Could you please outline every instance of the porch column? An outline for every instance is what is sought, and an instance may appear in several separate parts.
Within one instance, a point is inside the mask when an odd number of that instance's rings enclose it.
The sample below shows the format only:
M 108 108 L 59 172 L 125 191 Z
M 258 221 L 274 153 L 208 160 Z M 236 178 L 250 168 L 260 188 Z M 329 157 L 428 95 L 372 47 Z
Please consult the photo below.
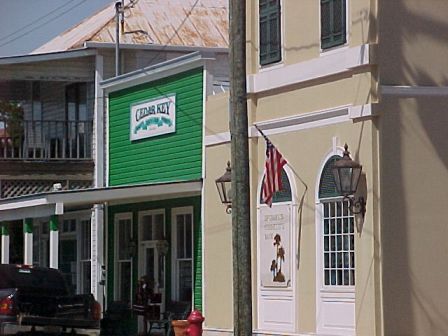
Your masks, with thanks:
M 103 272 L 104 265 L 103 250 L 104 233 L 103 229 L 104 225 L 104 206 L 101 204 L 95 204 L 92 211 L 91 234 L 91 292 L 99 303 L 103 306 L 105 284 L 105 280 Z
M 49 244 L 50 242 L 49 261 L 49 267 L 57 269 L 58 267 L 59 246 L 58 221 L 58 216 L 53 214 L 50 218 L 49 227 L 50 231 Z
M 4 264 L 9 264 L 9 257 L 10 241 L 9 236 L 8 225 L 6 224 L 2 224 L 1 227 L 1 238 L 2 242 L 1 257 L 1 263 Z
M 24 264 L 27 265 L 32 265 L 33 263 L 33 219 L 31 218 L 26 218 L 23 223 L 24 241 Z

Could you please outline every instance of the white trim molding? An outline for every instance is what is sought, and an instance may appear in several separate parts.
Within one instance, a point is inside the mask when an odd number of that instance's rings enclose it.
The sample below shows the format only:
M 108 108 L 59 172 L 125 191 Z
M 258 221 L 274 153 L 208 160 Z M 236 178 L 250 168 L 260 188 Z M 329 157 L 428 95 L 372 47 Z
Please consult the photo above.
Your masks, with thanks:
M 308 81 L 326 77 L 350 71 L 359 67 L 371 64 L 370 53 L 372 45 L 366 44 L 354 47 L 336 50 L 329 54 L 322 54 L 321 57 L 302 62 L 268 70 L 247 76 L 247 92 L 250 94 L 255 94 L 291 85 L 298 84 Z
M 381 85 L 381 95 L 409 96 L 448 96 L 448 86 L 410 86 L 388 85 Z
M 353 106 L 349 105 L 294 115 L 286 117 L 257 122 L 256 124 L 266 135 L 279 134 L 315 128 L 339 123 L 353 121 L 354 123 L 357 119 L 375 116 L 371 104 Z M 219 133 L 211 135 L 205 136 L 204 143 L 206 147 L 216 145 L 227 143 L 231 142 L 230 131 Z M 251 126 L 248 131 L 249 138 L 253 138 L 261 136 L 255 127 Z

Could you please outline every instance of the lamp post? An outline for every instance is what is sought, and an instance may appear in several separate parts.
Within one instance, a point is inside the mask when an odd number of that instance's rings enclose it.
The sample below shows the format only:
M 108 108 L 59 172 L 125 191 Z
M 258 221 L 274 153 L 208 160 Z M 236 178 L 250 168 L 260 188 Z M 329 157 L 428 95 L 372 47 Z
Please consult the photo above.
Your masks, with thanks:
M 352 196 L 356 193 L 363 166 L 351 159 L 347 143 L 344 147 L 345 150 L 342 158 L 334 163 L 332 170 L 338 192 L 344 196 L 344 200 L 348 200 L 349 204 L 349 208 L 352 214 L 361 214 L 364 219 L 364 217 L 366 210 L 366 203 L 364 197 L 360 196 L 357 200 Z
M 231 188 L 231 170 L 230 161 L 228 161 L 225 173 L 222 176 L 215 180 L 215 181 L 222 204 L 226 205 L 226 213 L 230 214 L 231 212 L 232 201 Z

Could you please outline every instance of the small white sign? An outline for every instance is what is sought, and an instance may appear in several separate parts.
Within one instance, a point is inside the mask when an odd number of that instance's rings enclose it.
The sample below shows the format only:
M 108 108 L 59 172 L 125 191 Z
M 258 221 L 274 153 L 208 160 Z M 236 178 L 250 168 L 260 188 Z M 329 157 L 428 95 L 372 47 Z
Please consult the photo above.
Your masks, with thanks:
M 131 112 L 130 133 L 130 137 L 131 141 L 142 139 L 175 132 L 176 128 L 176 99 L 175 94 L 171 94 L 171 95 L 149 100 L 131 105 L 130 114 Z
M 290 209 L 289 205 L 277 205 L 273 204 L 272 208 L 266 207 L 262 207 L 260 211 L 259 236 L 260 260 L 260 270 L 261 286 L 266 287 L 291 287 L 291 278 L 292 260 L 293 254 L 291 250 L 291 222 Z

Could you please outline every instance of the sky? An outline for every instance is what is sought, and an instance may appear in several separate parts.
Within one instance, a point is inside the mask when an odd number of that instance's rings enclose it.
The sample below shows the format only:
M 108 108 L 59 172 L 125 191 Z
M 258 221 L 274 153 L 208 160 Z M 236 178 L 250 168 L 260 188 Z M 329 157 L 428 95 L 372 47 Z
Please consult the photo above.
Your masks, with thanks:
M 108 4 L 116 0 L 0 0 L 1 4 L 0 17 L 0 57 L 19 55 L 27 54 L 76 24 L 103 8 Z

